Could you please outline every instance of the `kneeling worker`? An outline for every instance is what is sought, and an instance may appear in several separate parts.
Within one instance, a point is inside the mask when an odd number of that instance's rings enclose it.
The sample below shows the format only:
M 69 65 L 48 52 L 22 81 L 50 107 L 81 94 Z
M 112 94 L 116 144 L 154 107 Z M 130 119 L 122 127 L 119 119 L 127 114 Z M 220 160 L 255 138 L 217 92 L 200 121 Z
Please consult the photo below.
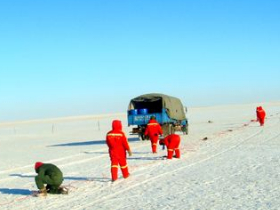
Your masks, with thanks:
M 35 170 L 38 175 L 35 177 L 35 181 L 37 186 L 39 190 L 39 195 L 47 196 L 47 193 L 54 194 L 68 194 L 68 190 L 64 187 L 60 187 L 63 181 L 63 175 L 61 171 L 58 167 L 53 164 L 48 163 L 36 162 L 35 165 Z

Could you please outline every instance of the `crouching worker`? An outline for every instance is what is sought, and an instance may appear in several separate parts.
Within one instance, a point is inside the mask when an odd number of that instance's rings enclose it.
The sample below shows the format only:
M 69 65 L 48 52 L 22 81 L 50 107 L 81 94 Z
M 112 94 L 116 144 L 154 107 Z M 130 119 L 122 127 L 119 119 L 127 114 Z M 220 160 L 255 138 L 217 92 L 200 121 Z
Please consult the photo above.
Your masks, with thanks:
M 35 177 L 35 181 L 38 189 L 39 189 L 38 195 L 42 195 L 46 197 L 47 193 L 54 194 L 68 194 L 68 190 L 64 187 L 60 187 L 63 181 L 63 175 L 60 169 L 56 166 L 52 164 L 48 163 L 36 162 L 35 165 L 35 170 L 38 175 Z
M 167 147 L 167 159 L 172 159 L 174 153 L 175 151 L 175 156 L 176 158 L 180 158 L 180 151 L 179 147 L 180 143 L 180 136 L 176 134 L 171 134 L 165 137 L 165 138 L 160 140 L 160 145 L 166 145 Z
M 118 178 L 118 168 L 120 164 L 120 167 L 124 178 L 125 178 L 129 177 L 129 173 L 126 158 L 126 152 L 128 152 L 131 157 L 132 153 L 126 137 L 123 131 L 122 130 L 122 126 L 121 121 L 115 119 L 112 123 L 112 130 L 108 132 L 106 138 L 106 142 L 109 148 L 109 153 L 111 161 L 111 171 L 112 181 L 116 181 Z

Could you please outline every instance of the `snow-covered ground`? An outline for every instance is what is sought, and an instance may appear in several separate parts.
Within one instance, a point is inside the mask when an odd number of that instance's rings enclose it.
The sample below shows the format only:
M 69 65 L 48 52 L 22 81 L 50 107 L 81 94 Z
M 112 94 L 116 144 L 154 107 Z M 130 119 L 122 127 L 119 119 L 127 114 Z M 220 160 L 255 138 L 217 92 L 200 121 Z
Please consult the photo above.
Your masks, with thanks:
M 189 135 L 182 135 L 181 151 L 182 155 L 181 159 L 166 160 L 161 157 L 166 155 L 166 150 L 159 149 L 159 153 L 155 155 L 151 153 L 150 143 L 146 141 L 139 141 L 137 136 L 132 136 L 128 134 L 132 128 L 127 126 L 126 114 L 107 115 L 41 120 L 0 124 L 0 209 L 69 209 L 73 210 L 90 209 L 129 209 L 134 210 L 147 209 L 189 209 L 211 209 L 215 210 L 220 209 L 280 209 L 280 147 L 280 102 L 273 103 L 235 105 L 195 108 L 189 108 L 188 115 L 190 125 L 189 130 Z M 131 177 L 124 180 L 119 172 L 119 181 L 111 183 L 110 176 L 110 162 L 104 135 L 111 129 L 111 122 L 114 118 L 122 120 L 134 156 L 127 158 Z M 41 161 L 55 164 L 62 169 L 65 178 L 64 183 L 70 190 L 69 195 L 49 195 L 45 198 L 37 198 L 30 195 L 32 190 L 36 190 L 34 179 L 35 174 L 33 166 L 36 161 Z M 262 104 L 267 113 L 267 119 L 264 127 L 260 127 L 258 123 L 250 121 L 255 119 L 255 107 Z

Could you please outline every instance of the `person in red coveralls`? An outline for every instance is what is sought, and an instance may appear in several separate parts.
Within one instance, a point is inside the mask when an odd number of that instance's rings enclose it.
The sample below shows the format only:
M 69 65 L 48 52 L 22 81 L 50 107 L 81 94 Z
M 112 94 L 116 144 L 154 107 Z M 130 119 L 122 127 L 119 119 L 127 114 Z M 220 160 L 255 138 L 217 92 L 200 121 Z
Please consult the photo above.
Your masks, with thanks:
M 154 116 L 151 116 L 151 117 L 148 124 L 147 125 L 144 135 L 149 136 L 149 138 L 151 142 L 152 151 L 153 153 L 157 153 L 157 145 L 159 137 L 159 135 L 161 135 L 163 134 L 162 129 L 160 125 L 156 120 Z
M 167 147 L 167 159 L 172 159 L 174 153 L 175 151 L 175 156 L 176 158 L 180 158 L 180 151 L 179 147 L 180 143 L 180 136 L 176 134 L 171 134 L 167 136 L 163 139 L 159 141 L 160 145 L 166 145 Z
M 111 171 L 112 181 L 116 181 L 118 178 L 118 168 L 120 164 L 120 167 L 124 178 L 125 178 L 129 177 L 129 173 L 126 158 L 126 152 L 128 152 L 131 157 L 132 153 L 126 137 L 123 131 L 122 130 L 122 126 L 121 121 L 117 120 L 113 120 L 112 125 L 112 130 L 108 132 L 106 138 L 106 142 L 109 148 L 109 153 L 111 161 Z
M 266 114 L 263 108 L 261 107 L 263 106 L 259 106 L 258 108 L 257 106 L 256 112 L 257 116 L 257 120 L 260 124 L 260 126 L 263 126 L 264 124 L 264 122 Z

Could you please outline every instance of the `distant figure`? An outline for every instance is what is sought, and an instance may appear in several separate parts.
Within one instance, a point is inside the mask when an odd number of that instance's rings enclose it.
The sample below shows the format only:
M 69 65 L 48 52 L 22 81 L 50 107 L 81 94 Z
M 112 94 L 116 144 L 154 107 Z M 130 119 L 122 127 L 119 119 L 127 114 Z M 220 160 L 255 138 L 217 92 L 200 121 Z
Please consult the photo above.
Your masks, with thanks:
M 153 153 L 157 153 L 157 147 L 159 136 L 163 134 L 162 129 L 160 125 L 156 120 L 154 116 L 151 116 L 151 117 L 148 124 L 147 125 L 144 135 L 149 136 L 149 138 L 151 142 L 152 151 Z
M 174 152 L 175 152 L 175 156 L 176 158 L 180 158 L 180 151 L 179 147 L 180 143 L 180 136 L 176 134 L 171 134 L 167 136 L 164 139 L 160 140 L 160 145 L 166 145 L 167 147 L 167 159 L 172 159 L 173 157 Z
M 61 171 L 58 167 L 53 164 L 48 163 L 36 162 L 34 167 L 37 174 L 38 174 L 35 178 L 36 185 L 39 190 L 38 195 L 42 195 L 46 197 L 47 193 L 54 194 L 67 194 L 68 192 L 67 188 L 61 187 L 61 185 L 63 181 L 63 175 Z
M 126 158 L 126 150 L 129 154 L 130 157 L 132 154 L 131 150 L 126 137 L 123 131 L 122 130 L 122 126 L 121 121 L 115 119 L 112 123 L 112 130 L 108 132 L 106 138 L 106 142 L 109 148 L 109 152 L 111 161 L 111 171 L 112 181 L 116 181 L 118 178 L 118 168 L 120 164 L 120 167 L 124 178 L 125 178 L 129 177 L 130 173 L 129 175 L 128 168 Z
M 264 123 L 266 114 L 263 108 L 261 107 L 263 106 L 260 106 L 256 108 L 257 121 L 260 123 L 260 126 L 264 126 Z

